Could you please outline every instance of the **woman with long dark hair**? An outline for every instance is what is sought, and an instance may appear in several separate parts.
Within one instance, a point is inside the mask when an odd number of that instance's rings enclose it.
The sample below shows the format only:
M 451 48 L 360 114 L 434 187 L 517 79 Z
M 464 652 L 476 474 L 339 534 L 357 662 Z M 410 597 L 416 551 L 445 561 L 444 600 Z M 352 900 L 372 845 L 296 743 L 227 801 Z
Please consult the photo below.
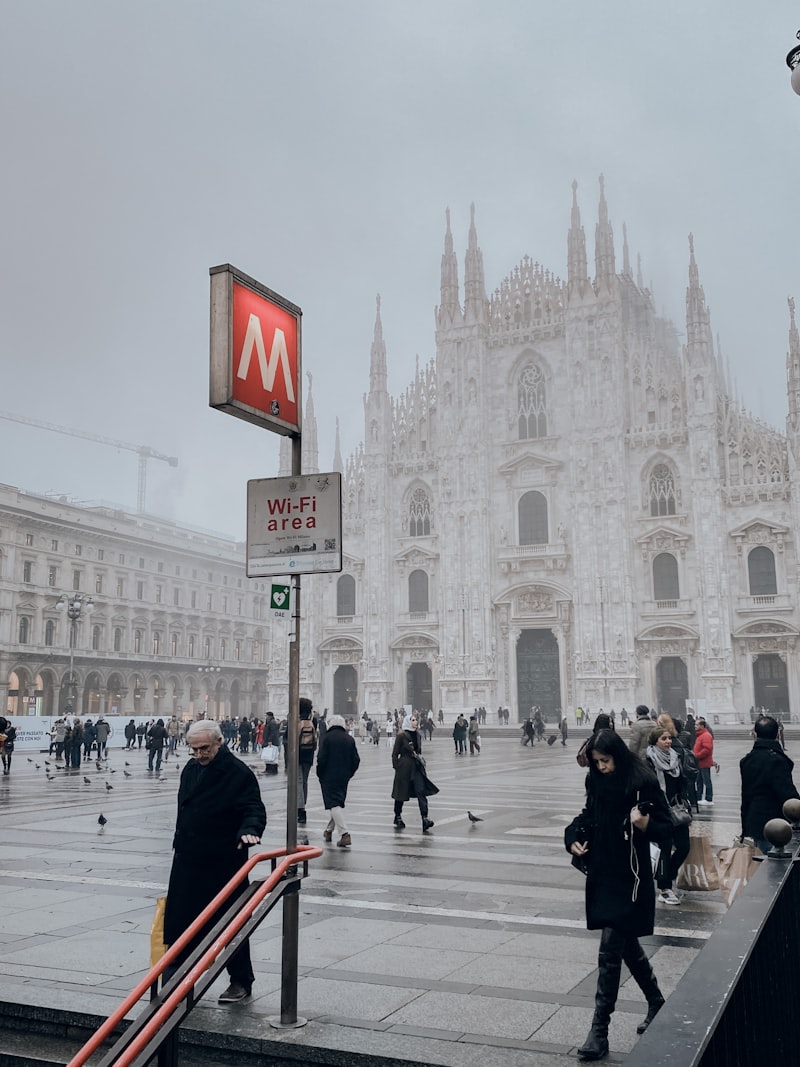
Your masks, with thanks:
M 594 737 L 590 757 L 585 810 L 565 829 L 565 846 L 587 875 L 585 896 L 587 929 L 601 929 L 595 1009 L 591 1029 L 577 1056 L 584 1061 L 603 1059 L 608 1053 L 608 1028 L 618 995 L 622 962 L 626 964 L 647 999 L 648 1013 L 636 1030 L 642 1034 L 665 1002 L 654 974 L 638 939 L 654 932 L 655 895 L 649 847 L 651 841 L 657 843 L 671 833 L 671 822 L 664 795 L 652 770 L 631 752 L 619 736 L 611 730 L 602 730 Z

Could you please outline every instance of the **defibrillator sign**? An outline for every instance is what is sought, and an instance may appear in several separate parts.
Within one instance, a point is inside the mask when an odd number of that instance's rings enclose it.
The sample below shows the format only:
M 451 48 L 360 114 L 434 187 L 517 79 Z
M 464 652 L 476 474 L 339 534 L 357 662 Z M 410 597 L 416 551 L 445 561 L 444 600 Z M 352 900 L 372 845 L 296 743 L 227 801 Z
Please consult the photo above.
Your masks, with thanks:
M 276 617 L 282 617 L 289 613 L 290 607 L 290 586 L 285 584 L 271 584 L 270 607 Z

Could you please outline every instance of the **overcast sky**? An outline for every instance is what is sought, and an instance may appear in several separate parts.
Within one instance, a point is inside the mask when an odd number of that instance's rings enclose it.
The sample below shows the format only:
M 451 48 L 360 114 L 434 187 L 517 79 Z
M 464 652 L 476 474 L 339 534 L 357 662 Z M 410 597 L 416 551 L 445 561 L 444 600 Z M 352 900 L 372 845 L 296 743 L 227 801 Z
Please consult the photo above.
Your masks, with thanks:
M 148 511 L 243 538 L 246 480 L 276 475 L 279 437 L 208 408 L 208 267 L 229 261 L 303 308 L 303 370 L 312 372 L 322 470 L 332 467 L 336 416 L 340 418 L 345 458 L 361 441 L 376 293 L 380 292 L 392 394 L 402 393 L 420 362 L 434 356 L 434 321 L 446 210 L 449 206 L 461 278 L 472 201 L 489 294 L 526 254 L 564 278 L 572 183 L 576 178 L 590 261 L 602 172 L 621 270 L 623 222 L 657 304 L 683 331 L 690 231 L 713 323 L 747 409 L 783 430 L 789 294 L 800 299 L 797 204 L 800 179 L 800 98 L 792 93 L 784 58 L 800 25 L 800 7 L 785 0 L 571 3 L 512 0 L 281 2 L 229 0 L 0 0 L 1 136 L 0 409 L 178 456 L 179 467 L 149 463 Z M 136 507 L 137 456 L 128 452 L 0 420 L 0 481 L 26 489 Z

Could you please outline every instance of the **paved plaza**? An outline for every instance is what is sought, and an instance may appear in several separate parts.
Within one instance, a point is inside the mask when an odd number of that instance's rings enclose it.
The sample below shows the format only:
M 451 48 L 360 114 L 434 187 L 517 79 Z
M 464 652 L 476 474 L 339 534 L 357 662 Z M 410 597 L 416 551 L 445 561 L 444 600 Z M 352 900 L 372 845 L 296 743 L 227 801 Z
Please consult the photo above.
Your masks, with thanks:
M 306 836 L 326 849 L 323 858 L 313 861 L 301 895 L 299 1011 L 310 1022 L 301 1030 L 275 1031 L 266 1020 L 280 1011 L 281 908 L 268 918 L 252 940 L 256 982 L 251 1003 L 217 1008 L 215 994 L 227 984 L 224 974 L 191 1018 L 191 1025 L 216 1033 L 235 1033 L 290 1044 L 385 1056 L 415 1064 L 524 1066 L 571 1064 L 592 1015 L 598 935 L 584 929 L 583 884 L 562 847 L 563 826 L 582 806 L 584 772 L 575 763 L 578 734 L 567 745 L 522 747 L 515 727 L 485 735 L 482 755 L 455 758 L 448 730 L 425 747 L 429 774 L 442 791 L 431 800 L 432 834 L 422 836 L 415 804 L 406 804 L 404 832 L 392 828 L 391 763 L 386 743 L 358 745 L 362 763 L 348 795 L 347 815 L 354 845 L 347 851 L 321 842 L 325 820 L 316 779 L 312 779 Z M 154 900 L 164 892 L 169 871 L 179 765 L 187 758 L 182 748 L 157 776 L 146 771 L 146 752 L 114 750 L 102 771 L 92 761 L 77 774 L 50 770 L 41 754 L 17 752 L 11 774 L 0 780 L 3 838 L 0 883 L 4 920 L 0 928 L 0 1000 L 108 1014 L 146 971 Z M 663 989 L 669 993 L 707 940 L 725 908 L 718 893 L 687 895 L 680 907 L 658 905 L 655 936 L 644 941 Z M 743 726 L 738 737 L 716 742 L 721 772 L 714 776 L 715 804 L 695 820 L 693 831 L 708 834 L 715 846 L 728 845 L 738 829 L 738 760 L 752 745 Z M 645 1002 L 632 981 L 626 980 L 610 1031 L 612 1058 L 619 1062 L 633 1045 Z M 260 759 L 247 755 L 259 778 L 269 818 L 264 847 L 279 847 L 285 838 L 286 776 L 263 777 Z M 109 821 L 98 834 L 101 811 Z M 467 809 L 483 819 L 471 824 Z

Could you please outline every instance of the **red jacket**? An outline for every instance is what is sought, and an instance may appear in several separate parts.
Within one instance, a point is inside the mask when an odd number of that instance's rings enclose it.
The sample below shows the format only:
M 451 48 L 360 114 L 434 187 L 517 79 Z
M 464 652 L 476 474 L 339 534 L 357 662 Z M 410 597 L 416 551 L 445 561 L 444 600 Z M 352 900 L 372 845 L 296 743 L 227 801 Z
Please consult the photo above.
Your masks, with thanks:
M 693 751 L 700 768 L 708 768 L 713 766 L 713 738 L 709 731 L 704 727 L 698 727 Z

